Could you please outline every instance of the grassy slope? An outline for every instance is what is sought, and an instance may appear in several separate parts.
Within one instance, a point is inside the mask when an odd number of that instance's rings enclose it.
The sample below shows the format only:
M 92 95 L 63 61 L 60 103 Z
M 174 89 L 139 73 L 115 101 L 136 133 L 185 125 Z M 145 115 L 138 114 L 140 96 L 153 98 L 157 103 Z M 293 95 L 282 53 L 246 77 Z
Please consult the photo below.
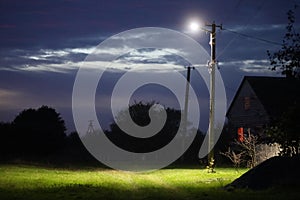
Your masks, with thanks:
M 241 170 L 238 172 L 234 169 L 217 169 L 217 173 L 209 174 L 205 170 L 195 169 L 167 169 L 146 173 L 134 173 L 111 170 L 95 169 L 97 168 L 90 169 L 74 170 L 27 166 L 0 165 L 0 199 L 77 199 L 259 199 L 293 199 L 300 194 L 296 190 L 286 188 L 283 190 L 276 189 L 262 192 L 242 191 L 237 191 L 229 192 L 222 189 L 222 187 L 241 175 L 247 170 Z

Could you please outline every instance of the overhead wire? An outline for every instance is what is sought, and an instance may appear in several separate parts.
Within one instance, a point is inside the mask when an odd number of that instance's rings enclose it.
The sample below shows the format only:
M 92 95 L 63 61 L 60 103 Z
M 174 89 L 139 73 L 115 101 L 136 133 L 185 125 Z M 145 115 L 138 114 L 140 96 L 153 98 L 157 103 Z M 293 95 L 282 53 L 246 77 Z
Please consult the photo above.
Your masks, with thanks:
M 283 45 L 277 42 L 272 41 L 265 39 L 254 36 L 249 35 L 244 33 L 242 33 L 232 30 L 225 28 L 223 28 L 221 29 L 237 35 L 252 39 L 267 43 L 275 45 L 278 45 L 280 46 Z
M 248 19 L 246 24 L 248 24 L 243 26 L 245 28 L 247 28 L 249 25 L 251 20 L 252 22 L 253 18 L 257 16 L 261 11 L 264 6 L 265 2 L 264 0 L 261 0 L 260 3 L 257 8 L 255 15 L 251 15 L 250 19 L 249 17 Z M 222 50 L 218 53 L 217 58 L 219 58 L 229 47 L 234 41 L 236 39 L 235 37 L 231 39 Z M 242 4 L 242 0 L 239 0 L 235 6 L 233 11 L 234 11 L 240 8 L 241 4 Z M 230 13 L 234 13 L 236 12 L 232 12 Z M 225 30 L 230 30 L 228 29 L 227 29 Z M 222 30 L 218 31 L 221 32 L 221 31 Z

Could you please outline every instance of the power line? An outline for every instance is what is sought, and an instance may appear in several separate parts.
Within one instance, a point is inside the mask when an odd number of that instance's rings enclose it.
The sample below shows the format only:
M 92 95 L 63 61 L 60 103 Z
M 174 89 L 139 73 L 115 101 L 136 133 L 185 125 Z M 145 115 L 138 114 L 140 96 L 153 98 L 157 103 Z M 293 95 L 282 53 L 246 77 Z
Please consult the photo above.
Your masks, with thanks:
M 248 38 L 253 39 L 267 43 L 275 45 L 282 46 L 282 44 L 280 44 L 280 43 L 268 40 L 254 36 L 248 35 L 243 33 L 239 33 L 239 32 L 224 28 L 221 30 L 224 30 L 230 32 L 234 34 Z
M 264 6 L 265 2 L 264 0 L 261 0 L 260 3 L 257 8 L 255 14 L 250 16 L 246 21 L 245 24 L 248 24 L 243 26 L 244 28 L 248 27 L 248 26 L 253 19 L 259 14 Z M 222 51 L 219 52 L 218 58 L 229 48 L 236 38 L 232 38 L 222 50 Z M 232 14 L 237 12 L 233 12 L 238 9 L 239 9 L 239 7 L 243 4 L 242 1 L 244 0 L 239 0 L 236 5 L 233 11 L 232 13 L 231 11 Z

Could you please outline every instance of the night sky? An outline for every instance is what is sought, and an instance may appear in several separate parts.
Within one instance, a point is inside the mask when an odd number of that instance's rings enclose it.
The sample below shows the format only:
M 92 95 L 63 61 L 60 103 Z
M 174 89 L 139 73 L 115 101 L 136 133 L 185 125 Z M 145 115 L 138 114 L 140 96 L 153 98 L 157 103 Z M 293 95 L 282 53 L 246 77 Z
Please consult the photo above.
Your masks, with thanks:
M 159 27 L 171 29 L 188 34 L 187 25 L 191 19 L 198 19 L 205 23 L 212 23 L 223 24 L 224 30 L 217 30 L 217 58 L 226 89 L 228 103 L 230 103 L 243 76 L 248 75 L 271 76 L 280 76 L 280 73 L 268 70 L 269 64 L 266 50 L 275 51 L 279 49 L 285 32 L 285 27 L 288 22 L 286 12 L 296 4 L 300 4 L 299 0 L 191 0 L 111 0 L 107 1 L 99 0 L 45 0 L 41 1 L 31 0 L 0 0 L 0 121 L 11 121 L 22 110 L 26 108 L 37 108 L 43 105 L 54 107 L 66 121 L 69 132 L 75 130 L 72 118 L 72 89 L 78 67 L 100 42 L 116 34 L 130 29 L 144 27 Z M 107 84 L 107 88 L 96 98 L 99 103 L 99 119 L 107 126 L 111 119 L 107 105 L 107 95 L 113 84 L 121 76 L 119 72 L 111 72 L 106 74 L 102 81 Z M 136 93 L 134 100 L 156 100 L 168 106 L 176 107 L 176 103 L 168 98 L 174 98 L 165 89 L 154 86 L 150 86 Z M 189 35 L 199 42 L 210 53 L 209 35 L 204 32 Z M 192 72 L 192 85 L 198 87 L 197 74 Z M 299 29 L 300 12 L 297 12 L 295 24 L 298 31 Z M 250 36 L 246 37 L 231 32 L 226 29 Z M 158 59 L 161 52 L 157 51 L 155 55 Z M 204 101 L 203 105 L 208 105 L 208 102 Z M 208 123 L 204 122 L 203 126 Z

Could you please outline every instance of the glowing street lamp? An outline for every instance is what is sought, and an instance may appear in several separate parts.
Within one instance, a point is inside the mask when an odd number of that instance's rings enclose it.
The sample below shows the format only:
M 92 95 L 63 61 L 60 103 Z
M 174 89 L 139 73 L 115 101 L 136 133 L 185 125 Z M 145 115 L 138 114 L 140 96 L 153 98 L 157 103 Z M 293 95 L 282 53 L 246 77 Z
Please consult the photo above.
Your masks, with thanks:
M 190 24 L 190 27 L 189 27 L 192 32 L 198 32 L 200 28 L 200 27 L 199 23 L 198 23 L 194 21 L 193 20 Z
M 208 166 L 209 172 L 214 172 L 214 153 L 213 148 L 214 142 L 214 138 L 215 130 L 214 132 L 215 120 L 215 78 L 216 58 L 216 28 L 218 28 L 222 29 L 222 25 L 216 25 L 214 21 L 212 24 L 207 24 L 205 25 L 211 27 L 211 30 L 207 30 L 202 28 L 197 22 L 191 22 L 190 25 L 190 30 L 193 32 L 198 32 L 199 30 L 203 30 L 210 33 L 211 58 L 209 65 L 210 81 L 210 86 L 209 90 L 210 96 L 209 120 L 209 128 L 208 137 L 209 135 L 208 144 Z

